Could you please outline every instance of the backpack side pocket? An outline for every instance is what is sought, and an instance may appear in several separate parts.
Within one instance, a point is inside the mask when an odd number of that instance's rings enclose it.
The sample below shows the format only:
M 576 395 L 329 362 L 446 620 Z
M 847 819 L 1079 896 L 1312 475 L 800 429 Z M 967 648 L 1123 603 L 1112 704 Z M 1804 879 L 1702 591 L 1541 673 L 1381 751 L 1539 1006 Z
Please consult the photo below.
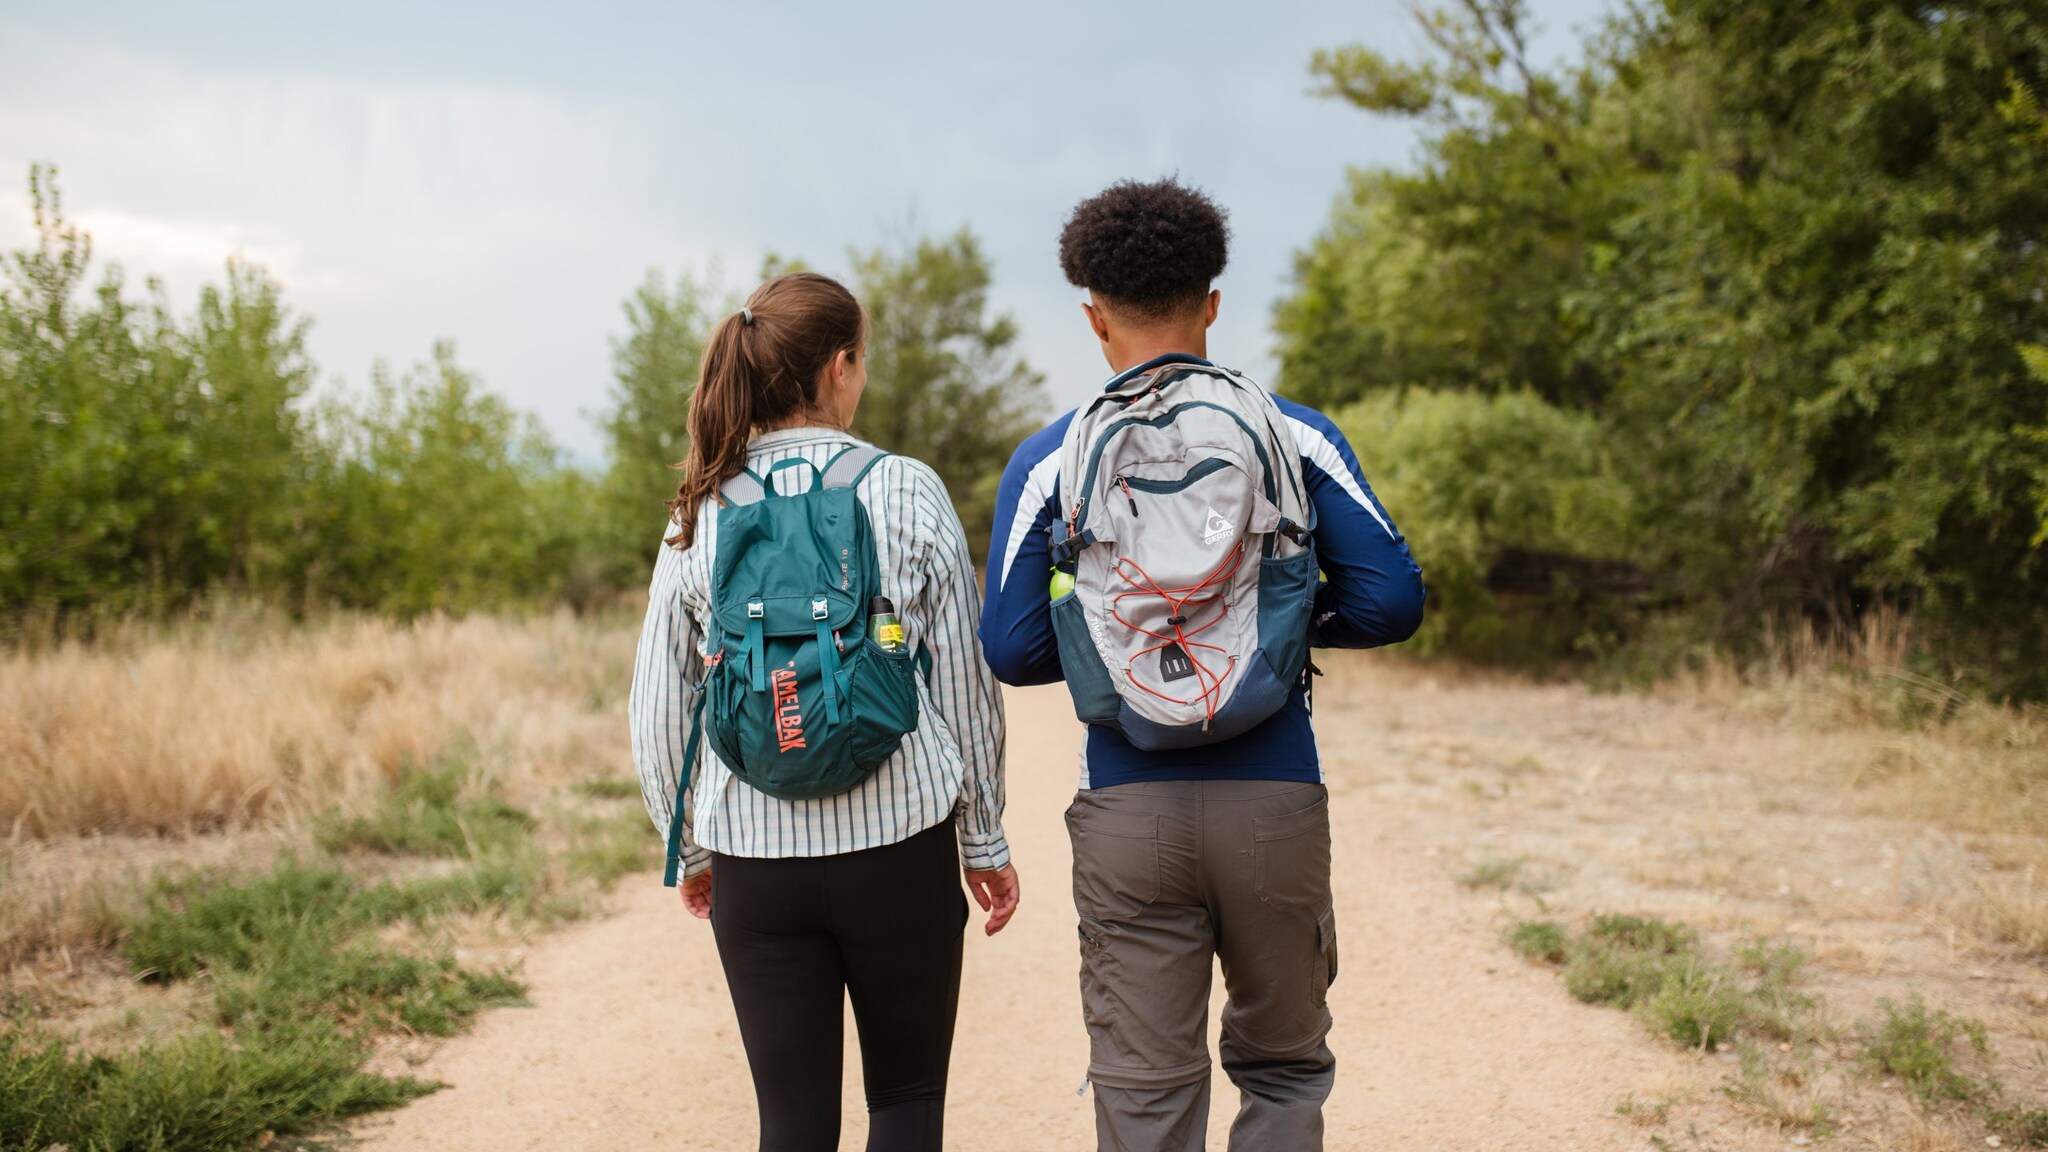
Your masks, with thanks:
M 850 748 L 855 766 L 864 774 L 882 765 L 898 750 L 905 736 L 917 730 L 920 706 L 916 685 L 915 659 L 910 652 L 892 653 L 869 638 L 842 661 L 846 697 L 851 704 Z

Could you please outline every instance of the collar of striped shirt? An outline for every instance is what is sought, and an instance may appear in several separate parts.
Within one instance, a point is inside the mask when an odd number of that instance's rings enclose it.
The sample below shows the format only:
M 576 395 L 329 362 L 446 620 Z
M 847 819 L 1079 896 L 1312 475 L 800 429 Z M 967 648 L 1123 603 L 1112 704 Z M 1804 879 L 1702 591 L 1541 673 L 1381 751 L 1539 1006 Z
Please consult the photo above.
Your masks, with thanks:
M 852 441 L 856 438 L 852 431 L 824 426 L 812 426 L 808 425 L 781 429 L 762 433 L 749 440 L 748 448 L 750 453 L 811 441 L 834 439 Z

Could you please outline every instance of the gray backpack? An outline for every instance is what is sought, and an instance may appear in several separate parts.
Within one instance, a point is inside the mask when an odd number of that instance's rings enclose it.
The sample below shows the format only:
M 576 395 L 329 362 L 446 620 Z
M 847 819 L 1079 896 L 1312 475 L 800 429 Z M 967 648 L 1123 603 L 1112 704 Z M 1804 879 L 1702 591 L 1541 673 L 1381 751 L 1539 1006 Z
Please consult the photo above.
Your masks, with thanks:
M 1272 396 L 1244 377 L 1203 363 L 1171 362 L 1119 380 L 1075 413 L 1061 447 L 1059 479 L 1063 519 L 1051 527 L 1054 597 L 1051 608 L 1064 672 L 1080 720 L 1115 727 L 1135 746 L 1148 751 L 1189 747 L 1236 737 L 1277 712 L 1306 668 L 1310 620 L 1318 570 L 1310 532 L 1314 526 L 1297 451 Z

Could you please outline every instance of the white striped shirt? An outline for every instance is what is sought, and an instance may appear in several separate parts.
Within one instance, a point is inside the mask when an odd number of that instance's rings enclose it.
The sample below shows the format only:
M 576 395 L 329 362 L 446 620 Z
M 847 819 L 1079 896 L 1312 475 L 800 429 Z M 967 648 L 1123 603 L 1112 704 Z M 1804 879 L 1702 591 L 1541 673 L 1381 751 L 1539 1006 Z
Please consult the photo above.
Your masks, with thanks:
M 684 875 L 710 868 L 712 853 L 749 857 L 811 857 L 837 854 L 899 842 L 957 813 L 962 865 L 977 870 L 1001 868 L 1010 858 L 1003 830 L 1005 733 L 1001 697 L 978 640 L 979 592 L 960 521 L 938 475 L 922 462 L 891 455 L 877 462 L 856 488 L 874 529 L 882 593 L 894 601 L 911 650 L 926 646 L 934 660 L 929 677 L 918 677 L 919 725 L 892 757 L 852 791 L 805 802 L 774 799 L 739 781 L 706 742 L 701 745 L 684 807 Z M 681 551 L 663 544 L 654 572 L 629 703 L 633 753 L 649 815 L 665 836 L 704 663 L 712 565 L 716 544 L 716 502 L 706 501 L 691 548 Z M 762 476 L 777 462 L 800 457 L 822 469 L 833 455 L 860 442 L 844 431 L 798 427 L 756 436 L 749 445 L 748 467 Z

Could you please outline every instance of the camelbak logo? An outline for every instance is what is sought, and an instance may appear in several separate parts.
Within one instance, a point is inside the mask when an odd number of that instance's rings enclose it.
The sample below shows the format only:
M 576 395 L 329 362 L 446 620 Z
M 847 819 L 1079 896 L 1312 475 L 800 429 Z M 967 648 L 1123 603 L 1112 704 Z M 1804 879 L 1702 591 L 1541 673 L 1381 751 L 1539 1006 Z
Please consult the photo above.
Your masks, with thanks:
M 771 676 L 776 713 L 776 727 L 780 753 L 805 748 L 804 731 L 797 690 L 797 676 L 792 667 L 772 670 Z
M 1203 543 L 1213 546 L 1228 539 L 1235 531 L 1234 525 L 1211 506 L 1207 511 L 1207 516 L 1204 528 Z

